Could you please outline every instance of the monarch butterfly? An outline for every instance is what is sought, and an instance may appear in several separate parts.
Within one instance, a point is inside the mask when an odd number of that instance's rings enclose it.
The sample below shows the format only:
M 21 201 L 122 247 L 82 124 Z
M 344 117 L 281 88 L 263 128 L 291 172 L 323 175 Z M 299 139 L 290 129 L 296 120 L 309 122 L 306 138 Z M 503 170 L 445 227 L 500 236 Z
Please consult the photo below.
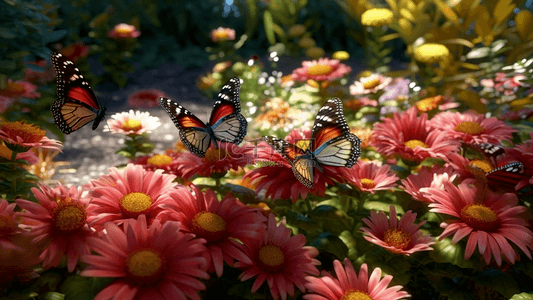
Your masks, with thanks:
M 238 144 L 242 141 L 247 132 L 247 122 L 244 116 L 239 112 L 241 111 L 239 97 L 240 83 L 240 79 L 236 77 L 229 80 L 222 88 L 216 99 L 208 124 L 206 124 L 189 111 L 180 105 L 175 103 L 171 99 L 160 97 L 158 100 L 160 104 L 167 112 L 175 125 L 179 130 L 180 139 L 189 150 L 199 156 L 203 158 L 212 141 L 216 149 L 218 146 L 217 141 L 228 142 Z
M 283 156 L 286 160 L 290 162 L 295 176 L 303 185 L 309 188 L 313 188 L 314 184 L 314 166 L 323 173 L 322 165 L 342 167 L 350 167 L 354 165 L 361 153 L 360 146 L 361 142 L 359 138 L 350 132 L 343 113 L 342 101 L 337 98 L 329 99 L 320 109 L 315 119 L 309 144 L 305 149 L 273 136 L 268 136 L 262 137 L 266 142 Z
M 94 131 L 105 116 L 106 108 L 101 106 L 90 86 L 74 63 L 60 53 L 54 52 L 51 56 L 51 60 L 56 72 L 57 80 L 57 98 L 50 109 L 53 115 L 55 124 L 64 134 L 68 134 L 79 129 L 88 123 L 94 120 L 92 128 Z

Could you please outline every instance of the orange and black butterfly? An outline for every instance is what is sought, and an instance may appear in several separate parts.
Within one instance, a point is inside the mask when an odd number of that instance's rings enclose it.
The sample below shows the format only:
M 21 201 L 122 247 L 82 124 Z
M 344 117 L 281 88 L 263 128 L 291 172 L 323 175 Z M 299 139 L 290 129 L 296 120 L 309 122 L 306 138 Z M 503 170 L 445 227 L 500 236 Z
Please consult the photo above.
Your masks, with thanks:
M 350 167 L 354 165 L 361 153 L 360 145 L 361 143 L 360 139 L 349 131 L 349 127 L 343 114 L 342 100 L 334 98 L 329 100 L 322 106 L 317 115 L 312 130 L 311 139 L 307 148 L 303 149 L 284 140 L 271 136 L 266 136 L 262 138 L 284 157 L 287 161 L 291 163 L 294 174 L 299 181 L 308 188 L 312 188 L 314 184 L 314 173 L 315 167 L 321 172 L 323 172 L 321 165 L 340 167 Z
M 54 52 L 51 56 L 51 60 L 56 72 L 57 80 L 57 98 L 50 109 L 53 115 L 55 124 L 64 134 L 68 134 L 79 129 L 93 120 L 92 130 L 96 129 L 105 116 L 106 108 L 101 106 L 90 86 L 74 63 L 60 53 Z
M 175 103 L 170 99 L 161 97 L 158 100 L 160 104 L 167 112 L 175 125 L 179 130 L 180 139 L 189 150 L 199 156 L 203 158 L 212 141 L 216 149 L 218 146 L 217 141 L 227 142 L 235 144 L 239 144 L 244 138 L 247 132 L 247 122 L 244 116 L 240 112 L 241 110 L 239 97 L 240 83 L 240 78 L 234 77 L 225 84 L 218 95 L 216 100 L 208 123 L 206 124 L 199 119 L 192 113 L 179 104 Z

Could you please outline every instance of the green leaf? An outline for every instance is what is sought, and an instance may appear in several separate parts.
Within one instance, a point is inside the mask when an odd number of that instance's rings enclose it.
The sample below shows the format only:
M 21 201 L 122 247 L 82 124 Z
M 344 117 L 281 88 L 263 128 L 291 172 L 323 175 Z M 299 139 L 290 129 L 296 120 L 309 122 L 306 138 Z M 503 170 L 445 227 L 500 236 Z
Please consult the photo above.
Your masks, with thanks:
M 90 300 L 94 299 L 97 294 L 105 287 L 115 280 L 114 278 L 95 278 L 83 277 L 79 275 L 73 275 L 66 278 L 61 287 L 60 292 L 64 294 L 66 299 L 86 300 Z
M 264 12 L 264 19 L 265 33 L 270 44 L 273 45 L 276 43 L 274 30 L 273 27 L 273 20 L 272 15 L 268 10 Z
M 4 60 L 0 61 L 0 70 L 12 71 L 16 69 L 16 63 L 15 61 L 11 61 Z
M 502 294 L 504 297 L 509 298 L 520 291 L 518 285 L 511 275 L 502 272 L 499 270 L 492 269 L 483 271 L 476 274 L 473 278 L 475 282 L 495 290 Z
M 61 300 L 65 299 L 65 295 L 60 293 L 54 292 L 47 292 L 45 293 L 39 297 L 39 299 L 50 300 Z
M 510 300 L 533 300 L 533 294 L 527 293 L 523 292 L 525 293 L 516 294 L 509 299 Z
M 114 153 L 118 154 L 124 156 L 124 157 L 129 159 L 132 158 L 132 154 L 130 152 L 122 150 L 120 150 Z
M 6 39 L 12 39 L 16 37 L 16 34 L 12 32 L 8 29 L 2 27 L 1 29 L 0 27 L 0 37 Z
M 336 235 L 340 234 L 343 230 L 350 230 L 353 221 L 342 211 L 332 206 L 326 205 L 321 205 L 312 210 L 312 216 L 320 221 L 323 225 L 324 230 L 332 233 Z
M 447 238 L 440 241 L 437 240 L 436 244 L 433 245 L 434 251 L 430 251 L 429 255 L 437 262 L 451 263 L 460 267 L 465 268 L 473 268 L 474 266 L 472 260 L 464 260 L 464 248 L 458 244 L 453 245 L 451 242 L 451 238 Z
M 321 249 L 330 253 L 336 256 L 340 260 L 347 256 L 348 251 L 347 247 L 340 238 L 331 234 L 327 232 L 323 232 L 314 240 L 309 244 L 317 249 Z
M 65 37 L 68 31 L 64 29 L 63 30 L 59 30 L 47 33 L 43 35 L 43 43 L 46 44 L 56 42 L 60 40 L 64 37 Z

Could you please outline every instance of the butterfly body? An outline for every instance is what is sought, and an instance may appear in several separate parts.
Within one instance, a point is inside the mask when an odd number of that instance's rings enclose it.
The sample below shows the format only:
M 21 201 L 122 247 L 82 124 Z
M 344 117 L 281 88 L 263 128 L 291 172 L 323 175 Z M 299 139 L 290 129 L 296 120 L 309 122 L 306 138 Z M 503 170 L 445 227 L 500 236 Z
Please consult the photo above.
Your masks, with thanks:
M 54 52 L 51 56 L 51 60 L 56 72 L 57 80 L 57 98 L 50 109 L 53 115 L 55 124 L 64 134 L 68 134 L 79 129 L 93 120 L 92 130 L 96 129 L 105 116 L 106 108 L 101 106 L 90 86 L 79 70 L 73 63 L 60 53 Z
M 240 79 L 235 77 L 229 80 L 222 88 L 214 104 L 212 113 L 208 122 L 204 123 L 193 114 L 182 106 L 174 102 L 170 99 L 161 97 L 158 100 L 160 104 L 166 111 L 175 125 L 179 130 L 180 139 L 189 150 L 199 156 L 203 158 L 211 143 L 218 149 L 218 141 L 239 144 L 245 137 L 247 130 L 247 122 L 244 116 L 240 112 L 239 89 L 240 91 Z
M 344 117 L 341 100 L 336 97 L 327 101 L 325 105 L 320 109 L 316 117 L 309 144 L 305 149 L 273 136 L 266 136 L 262 138 L 284 157 L 291 164 L 294 175 L 305 187 L 312 188 L 314 185 L 314 171 L 315 167 L 319 172 L 323 173 L 323 166 L 346 167 L 352 167 L 356 162 L 361 153 L 360 150 L 360 139 L 349 131 L 349 128 Z

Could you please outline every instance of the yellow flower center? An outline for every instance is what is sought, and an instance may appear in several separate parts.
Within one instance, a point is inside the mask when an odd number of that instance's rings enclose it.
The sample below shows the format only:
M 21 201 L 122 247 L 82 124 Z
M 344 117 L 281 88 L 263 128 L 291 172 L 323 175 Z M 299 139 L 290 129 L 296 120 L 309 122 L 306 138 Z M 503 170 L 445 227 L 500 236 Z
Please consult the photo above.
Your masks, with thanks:
M 310 76 L 329 75 L 333 70 L 333 68 L 331 66 L 323 64 L 318 64 L 308 68 L 307 73 Z
M 442 96 L 435 96 L 437 97 L 432 97 L 424 99 L 419 101 L 415 104 L 419 112 L 427 112 L 437 108 L 439 104 L 442 100 Z
M 35 143 L 40 142 L 45 135 L 46 131 L 35 125 L 27 123 L 23 121 L 18 121 L 14 122 L 4 122 L 1 127 L 1 128 L 7 135 L 15 140 L 17 136 L 21 138 L 24 143 Z
M 152 204 L 152 198 L 148 195 L 144 193 L 140 192 L 133 192 L 124 196 L 120 201 L 120 205 L 124 214 L 131 217 L 136 217 L 142 212 L 148 209 Z
M 350 289 L 349 288 L 339 300 L 374 300 L 366 293 L 361 291 Z
M 227 222 L 219 215 L 215 213 L 206 211 L 198 212 L 193 218 L 192 223 L 193 231 L 200 237 L 208 239 L 210 241 L 214 241 L 219 240 L 225 237 L 225 233 Z
M 130 25 L 126 24 L 119 24 L 115 26 L 115 32 L 119 34 L 124 35 L 131 33 L 134 31 L 134 27 Z
M 143 283 L 152 283 L 157 280 L 162 272 L 164 265 L 164 260 L 162 256 L 158 253 L 151 249 L 140 249 L 129 254 L 126 260 L 126 265 L 130 274 Z
M 414 149 L 419 146 L 424 148 L 428 148 L 428 145 L 423 142 L 419 140 L 410 140 L 406 142 L 404 142 L 404 145 L 409 148 Z
M 482 170 L 486 173 L 490 172 L 492 169 L 491 163 L 485 160 L 474 159 L 470 163 L 469 162 L 470 166 L 478 168 Z
M 72 200 L 68 198 L 58 203 L 58 207 L 56 207 L 52 213 L 52 222 L 56 228 L 63 232 L 70 233 L 75 231 L 81 228 L 86 224 L 87 218 L 87 214 L 85 208 L 81 204 L 76 201 L 72 201 Z
M 408 247 L 411 241 L 411 236 L 403 230 L 401 229 L 393 228 L 386 231 L 385 230 L 384 237 L 384 241 L 390 246 L 392 246 L 398 249 L 404 250 Z
M 170 156 L 162 154 L 157 154 L 147 160 L 147 163 L 159 167 L 163 166 L 168 165 L 171 163 L 172 163 L 172 159 Z
M 229 32 L 223 29 L 221 30 L 216 30 L 213 35 L 215 37 L 219 40 L 227 40 L 229 37 Z
M 225 150 L 219 147 L 218 149 L 214 148 L 211 148 L 207 150 L 204 159 L 203 157 L 203 162 L 206 163 L 215 163 L 225 158 L 227 154 Z
M 15 231 L 16 227 L 16 225 L 12 218 L 9 216 L 4 215 L 0 215 L 0 237 L 11 233 Z
M 18 96 L 24 94 L 25 90 L 24 86 L 18 83 L 14 82 L 8 82 L 5 89 L 2 90 L 2 94 L 5 94 L 11 96 L 9 97 Z
M 140 120 L 132 119 L 127 119 L 123 124 L 123 130 L 126 131 L 136 131 L 142 129 L 142 125 Z
M 297 141 L 295 145 L 305 151 L 305 150 L 309 149 L 310 143 L 312 141 L 305 139 L 303 140 L 301 140 Z
M 467 224 L 474 229 L 483 231 L 492 232 L 499 228 L 499 220 L 497 214 L 490 208 L 482 204 L 471 204 L 464 207 L 461 211 L 461 219 Z
M 333 59 L 337 59 L 343 61 L 349 59 L 350 56 L 348 52 L 344 51 L 337 51 L 333 53 L 332 57 Z
M 388 9 L 380 8 L 374 8 L 366 11 L 361 15 L 361 23 L 366 26 L 372 26 L 377 27 L 386 25 L 390 24 L 393 20 L 394 15 L 392 11 Z
M 379 78 L 373 78 L 375 79 L 371 79 L 364 82 L 363 85 L 364 89 L 369 90 L 369 89 L 373 89 L 381 84 L 381 82 Z
M 455 126 L 455 131 L 464 132 L 464 133 L 473 134 L 480 134 L 484 132 L 484 128 L 479 124 L 474 122 L 466 121 L 462 122 Z
M 279 270 L 283 265 L 285 257 L 283 251 L 279 247 L 274 245 L 269 244 L 264 246 L 260 249 L 258 254 L 259 260 L 263 265 L 272 270 Z
M 414 50 L 414 55 L 415 59 L 421 62 L 428 63 L 443 61 L 447 60 L 450 53 L 447 47 L 441 44 L 432 43 L 428 43 L 420 46 Z
M 366 178 L 362 178 L 360 181 L 363 188 L 369 189 L 373 189 L 376 185 L 373 179 Z

